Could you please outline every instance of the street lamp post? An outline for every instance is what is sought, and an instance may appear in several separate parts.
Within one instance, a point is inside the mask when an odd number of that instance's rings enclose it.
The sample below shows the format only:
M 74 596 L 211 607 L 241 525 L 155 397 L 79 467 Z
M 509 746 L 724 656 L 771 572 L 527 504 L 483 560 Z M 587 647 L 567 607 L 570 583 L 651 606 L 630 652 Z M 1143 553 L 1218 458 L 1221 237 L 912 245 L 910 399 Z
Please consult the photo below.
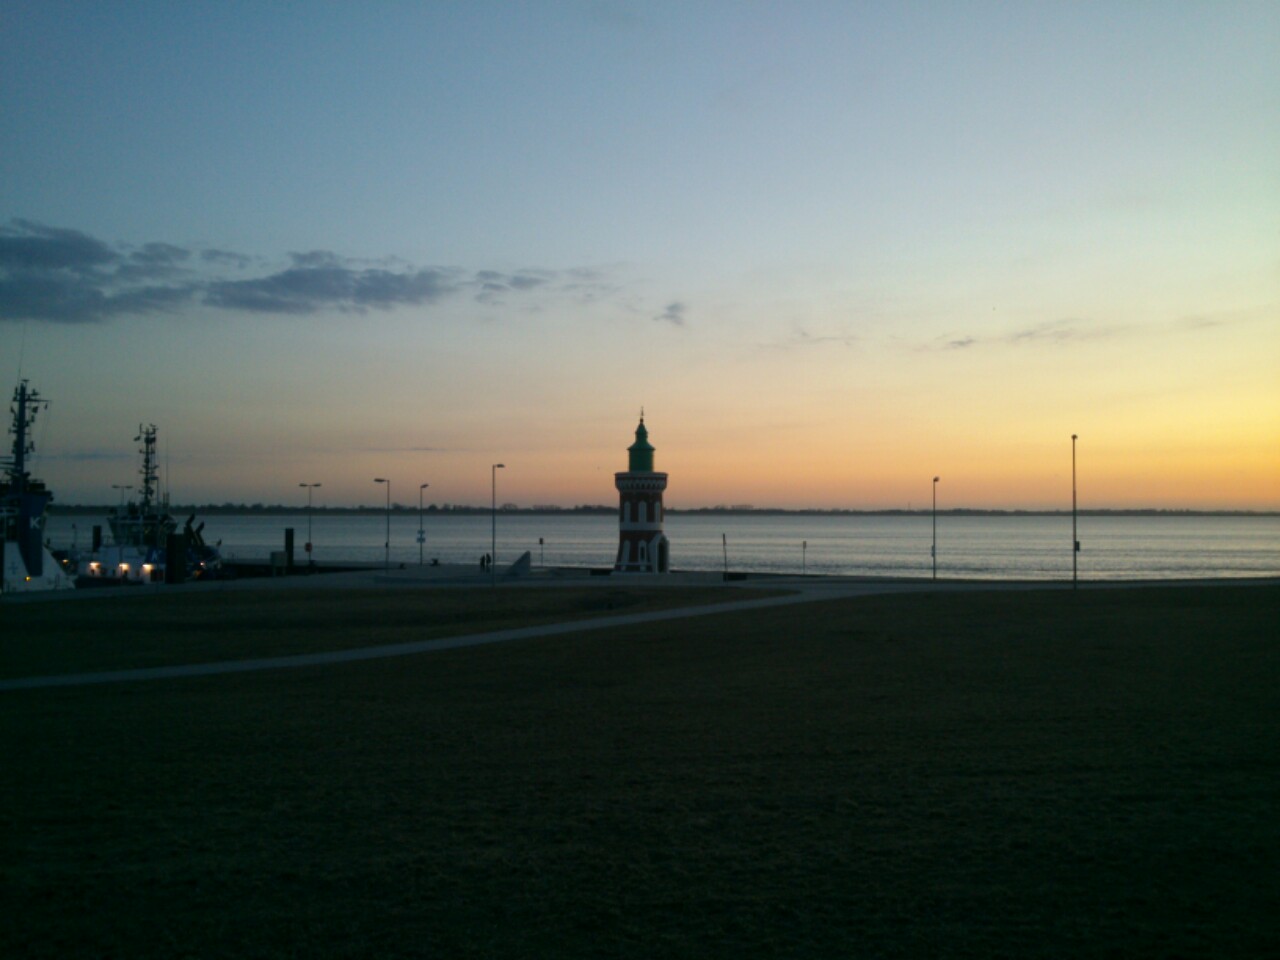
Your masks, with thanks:
M 496 586 L 496 469 L 505 468 L 504 464 L 492 464 L 491 473 L 491 546 L 490 561 L 491 585 Z
M 391 502 L 391 481 L 387 478 L 375 478 L 373 482 L 386 484 L 386 540 L 384 546 L 384 563 L 385 569 L 390 570 L 389 552 L 390 538 Z
M 807 540 L 802 540 L 802 575 L 807 575 Z
M 299 486 L 308 489 L 308 506 L 307 511 L 308 527 L 307 540 L 305 546 L 305 551 L 308 555 L 308 562 L 309 566 L 314 566 L 312 531 L 312 507 L 313 501 L 312 497 L 313 489 L 323 485 L 320 483 L 300 483 Z
M 933 535 L 933 542 L 931 551 L 933 572 L 932 573 L 933 580 L 937 580 L 937 487 L 940 477 L 935 476 L 932 483 L 933 497 L 932 517 Z
M 1073 547 L 1072 551 L 1073 563 L 1073 589 L 1078 588 L 1078 554 L 1080 550 L 1077 528 L 1077 497 L 1076 474 L 1076 443 L 1079 435 L 1072 434 L 1072 535 Z
M 419 523 L 418 540 L 420 556 L 420 566 L 424 565 L 424 554 L 425 534 L 423 522 L 423 491 L 429 487 L 429 483 L 422 483 L 419 489 Z

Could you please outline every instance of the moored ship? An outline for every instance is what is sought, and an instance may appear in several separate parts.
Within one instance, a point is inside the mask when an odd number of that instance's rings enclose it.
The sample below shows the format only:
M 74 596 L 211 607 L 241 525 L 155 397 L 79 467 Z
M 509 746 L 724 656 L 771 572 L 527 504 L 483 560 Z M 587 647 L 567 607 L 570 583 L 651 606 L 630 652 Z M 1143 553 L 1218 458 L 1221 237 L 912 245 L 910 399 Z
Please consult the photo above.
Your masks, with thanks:
M 160 496 L 156 449 L 157 427 L 152 424 L 139 427 L 139 434 L 134 440 L 143 444 L 140 452 L 144 458 L 140 469 L 141 483 L 138 499 L 110 512 L 107 519 L 115 546 L 160 549 L 166 546 L 167 538 L 176 531 L 177 523 L 168 511 L 168 498 Z
M 92 555 L 81 560 L 78 569 L 77 585 L 84 586 L 133 585 L 218 577 L 222 568 L 218 548 L 205 544 L 202 534 L 203 523 L 194 527 L 194 514 L 187 520 L 181 535 L 177 534 L 177 521 L 169 512 L 168 495 L 161 495 L 157 462 L 157 427 L 152 425 L 140 426 L 135 441 L 141 443 L 142 465 L 139 471 L 141 479 L 138 498 L 111 511 L 107 518 L 113 541 L 111 545 L 96 545 Z
M 0 540 L 2 544 L 3 569 L 0 573 L 0 587 L 5 593 L 72 588 L 74 584 L 50 552 L 43 539 L 45 510 L 54 497 L 44 482 L 31 476 L 28 468 L 29 456 L 36 450 L 30 434 L 37 414 L 47 403 L 22 379 L 14 392 L 10 432 L 13 437 L 10 453 L 0 458 Z

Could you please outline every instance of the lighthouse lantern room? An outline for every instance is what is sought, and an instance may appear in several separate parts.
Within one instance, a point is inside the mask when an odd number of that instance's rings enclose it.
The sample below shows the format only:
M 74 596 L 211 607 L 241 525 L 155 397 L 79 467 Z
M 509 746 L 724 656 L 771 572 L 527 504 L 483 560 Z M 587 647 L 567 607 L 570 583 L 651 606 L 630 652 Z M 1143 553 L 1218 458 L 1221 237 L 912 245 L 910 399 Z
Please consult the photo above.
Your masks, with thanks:
M 617 557 L 614 568 L 615 573 L 666 573 L 669 569 L 669 542 L 663 532 L 663 493 L 667 484 L 667 473 L 654 472 L 654 447 L 649 443 L 642 410 L 635 434 L 636 440 L 628 449 L 629 459 L 628 471 L 615 473 L 615 485 L 620 495 L 620 537 Z

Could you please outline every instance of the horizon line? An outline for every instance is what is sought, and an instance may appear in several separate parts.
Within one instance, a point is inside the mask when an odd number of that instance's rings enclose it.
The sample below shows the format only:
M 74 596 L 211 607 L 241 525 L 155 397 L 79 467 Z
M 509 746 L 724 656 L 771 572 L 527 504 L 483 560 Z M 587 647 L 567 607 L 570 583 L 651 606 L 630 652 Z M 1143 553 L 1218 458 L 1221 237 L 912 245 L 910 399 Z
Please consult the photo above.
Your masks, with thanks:
M 728 515 L 771 514 L 816 515 L 1056 515 L 1167 515 L 1194 516 L 1280 516 L 1280 508 L 1113 507 L 1063 508 L 1033 507 L 950 507 L 943 509 L 904 507 L 757 507 L 746 505 L 716 506 L 665 507 L 666 514 L 705 514 Z M 219 503 L 177 503 L 165 505 L 163 509 L 180 512 L 211 513 L 365 513 L 383 514 L 388 511 L 386 505 L 303 505 L 223 502 Z M 496 508 L 499 513 L 551 514 L 564 513 L 617 513 L 618 507 L 605 504 L 583 504 L 571 506 L 545 505 L 519 506 L 507 504 Z M 99 512 L 107 514 L 117 509 L 118 504 L 82 504 L 50 503 L 47 509 L 48 514 Z M 493 509 L 487 505 L 457 504 L 430 504 L 421 508 L 424 513 L 490 513 Z M 418 514 L 417 505 L 393 502 L 389 510 L 394 513 Z

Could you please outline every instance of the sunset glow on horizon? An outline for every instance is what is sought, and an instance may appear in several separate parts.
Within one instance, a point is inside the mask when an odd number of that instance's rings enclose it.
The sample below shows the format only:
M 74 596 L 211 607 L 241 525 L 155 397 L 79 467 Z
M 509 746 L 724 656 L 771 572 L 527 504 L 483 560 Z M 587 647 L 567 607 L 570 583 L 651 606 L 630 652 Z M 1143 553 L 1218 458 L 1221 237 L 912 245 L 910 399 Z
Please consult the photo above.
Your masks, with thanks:
M 610 504 L 642 406 L 670 507 L 922 509 L 937 475 L 940 508 L 1070 509 L 1072 434 L 1077 434 L 1080 507 L 1280 511 L 1280 6 L 1245 3 L 1151 6 L 871 4 L 443 4 L 297 10 L 141 3 L 65 15 L 57 5 L 20 4 L 5 15 L 0 97 L 8 137 L 0 165 L 0 388 L 25 378 L 52 403 L 37 421 L 35 470 L 62 503 L 114 504 L 116 486 L 135 482 L 137 424 L 158 425 L 162 474 L 174 503 L 305 504 L 300 482 L 318 482 L 317 507 L 382 503 L 385 476 L 398 503 L 418 503 L 488 504 L 492 464 L 501 462 L 497 499 L 522 506 Z

